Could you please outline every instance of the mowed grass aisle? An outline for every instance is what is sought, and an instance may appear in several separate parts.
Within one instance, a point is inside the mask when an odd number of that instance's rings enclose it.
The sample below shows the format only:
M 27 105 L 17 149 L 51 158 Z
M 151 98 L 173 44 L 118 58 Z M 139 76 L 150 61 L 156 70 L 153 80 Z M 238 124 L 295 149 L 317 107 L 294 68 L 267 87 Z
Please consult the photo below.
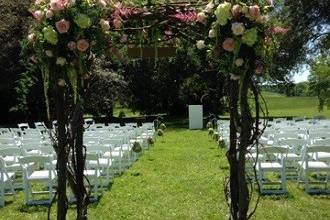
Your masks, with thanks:
M 157 139 L 155 147 L 148 151 L 120 178 L 116 178 L 111 190 L 106 192 L 98 205 L 93 206 L 90 210 L 91 217 L 97 219 L 103 219 L 99 216 L 103 216 L 106 219 L 202 219 L 215 219 L 219 218 L 219 210 L 225 212 L 226 208 L 223 201 L 222 188 L 222 180 L 224 176 L 224 172 L 219 172 L 219 166 L 227 167 L 226 161 L 221 154 L 221 157 L 214 141 L 208 140 L 205 132 L 197 131 L 187 131 L 185 128 L 166 131 L 165 136 Z
M 89 216 L 91 220 L 98 219 L 153 219 L 157 220 L 166 219 L 226 219 L 227 209 L 223 192 L 223 181 L 228 172 L 228 167 L 224 149 L 219 150 L 214 142 L 209 139 L 206 131 L 188 131 L 175 124 L 175 128 L 167 129 L 164 137 L 158 139 L 154 147 L 148 151 L 129 169 L 120 177 L 116 177 L 110 189 L 103 191 L 103 195 L 98 203 L 94 203 L 89 206 Z M 256 214 L 252 219 L 276 220 L 280 219 L 305 220 L 325 220 L 330 219 L 330 196 L 309 196 L 303 190 L 298 188 L 296 182 L 290 182 L 288 188 L 290 195 L 283 197 L 262 197 Z M 14 203 L 6 204 L 5 208 L 0 208 L 0 219 L 25 219 L 47 219 L 47 207 L 37 206 L 33 207 L 23 205 L 23 193 L 19 192 L 17 199 Z M 68 215 L 68 219 L 74 219 L 75 211 L 71 206 Z M 54 204 L 52 212 L 52 219 L 55 219 L 56 204 Z

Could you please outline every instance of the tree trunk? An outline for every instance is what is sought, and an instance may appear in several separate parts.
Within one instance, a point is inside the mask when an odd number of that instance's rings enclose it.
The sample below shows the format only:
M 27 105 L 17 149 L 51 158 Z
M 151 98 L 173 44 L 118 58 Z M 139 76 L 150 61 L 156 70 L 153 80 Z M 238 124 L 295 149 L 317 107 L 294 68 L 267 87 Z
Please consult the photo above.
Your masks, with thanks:
M 82 104 L 79 100 L 76 105 L 75 109 L 71 123 L 72 134 L 72 138 L 74 138 L 73 144 L 74 152 L 75 171 L 76 189 L 75 195 L 77 200 L 77 220 L 82 220 L 87 219 L 87 209 L 89 201 L 89 196 L 86 189 L 84 185 L 84 180 L 85 158 L 85 153 L 83 143 L 83 126 L 84 122 L 83 117 L 83 108 Z
M 230 109 L 230 147 L 227 153 L 227 158 L 230 165 L 229 194 L 230 192 L 230 213 L 231 219 L 236 220 L 238 216 L 238 190 L 237 186 L 238 186 L 237 172 L 238 168 L 237 157 L 237 129 L 238 105 L 237 107 L 238 99 L 238 81 L 228 80 L 229 84 L 228 93 Z
M 250 77 L 248 71 L 244 76 L 244 78 L 241 83 L 240 94 L 240 100 L 241 122 L 240 143 L 239 147 L 238 166 L 238 172 L 239 204 L 239 220 L 246 220 L 249 207 L 249 192 L 246 179 L 245 170 L 245 160 L 246 160 L 245 156 L 247 152 L 247 149 L 250 143 L 251 133 L 253 120 L 251 114 L 248 102 L 248 92 Z
M 58 197 L 57 208 L 57 220 L 66 220 L 67 208 L 68 208 L 67 203 L 66 189 L 67 177 L 67 168 L 66 170 L 67 162 L 67 155 L 66 144 L 67 146 L 66 127 L 65 129 L 67 118 L 65 114 L 64 105 L 65 100 L 64 89 L 63 87 L 57 86 L 56 93 L 56 101 L 57 123 L 57 139 L 58 139 L 56 151 L 57 153 L 57 168 L 58 183 L 57 190 Z

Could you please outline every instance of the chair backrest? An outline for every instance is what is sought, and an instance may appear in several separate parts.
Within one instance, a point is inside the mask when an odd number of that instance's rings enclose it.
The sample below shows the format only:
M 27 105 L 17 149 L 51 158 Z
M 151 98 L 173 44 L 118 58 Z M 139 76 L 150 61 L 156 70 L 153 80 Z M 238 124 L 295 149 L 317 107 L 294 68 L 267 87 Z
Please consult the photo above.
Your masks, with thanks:
M 330 153 L 330 145 L 312 145 L 307 147 L 306 148 L 306 153 L 312 153 L 325 152 Z
M 18 125 L 18 129 L 19 128 L 22 130 L 29 129 L 30 128 L 28 123 L 19 123 Z
M 113 146 L 114 147 L 118 147 L 122 146 L 123 142 L 123 140 L 119 138 L 107 138 L 109 139 L 104 139 L 100 140 L 100 144 L 109 144 Z
M 311 141 L 311 145 L 323 145 L 330 146 L 330 138 L 326 138 L 328 139 L 315 139 Z
M 24 152 L 21 148 L 17 147 L 7 147 L 9 148 L 4 148 L 0 149 L 0 156 L 4 156 L 2 157 L 9 156 L 18 156 L 16 157 L 23 156 L 25 153 Z
M 287 147 L 275 146 L 267 146 L 263 147 L 259 147 L 258 151 L 260 155 L 261 154 L 286 154 L 288 153 L 288 149 Z
M 278 140 L 278 144 L 283 146 L 285 145 L 289 146 L 293 148 L 301 147 L 307 144 L 307 140 L 303 139 L 291 138 L 287 139 L 282 139 Z
M 102 154 L 111 150 L 110 149 L 108 146 L 96 145 L 87 145 L 86 147 L 87 153 L 102 153 Z
M 330 132 L 329 130 L 325 131 L 320 131 L 316 130 L 314 131 L 309 133 L 309 137 L 310 139 L 325 138 L 330 138 Z
M 25 164 L 37 163 L 40 164 L 46 164 L 51 166 L 52 164 L 52 156 L 48 155 L 33 155 L 29 156 L 24 156 L 20 158 L 19 159 L 19 160 L 22 165 Z

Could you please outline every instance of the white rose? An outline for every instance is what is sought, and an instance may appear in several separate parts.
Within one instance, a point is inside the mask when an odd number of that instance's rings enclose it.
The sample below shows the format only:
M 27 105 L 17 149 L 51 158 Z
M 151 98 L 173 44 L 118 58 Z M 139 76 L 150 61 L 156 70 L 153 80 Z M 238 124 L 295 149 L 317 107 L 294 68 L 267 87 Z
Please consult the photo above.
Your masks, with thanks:
M 107 3 L 103 0 L 99 0 L 98 3 L 98 5 L 102 7 L 106 7 L 107 5 Z
M 230 74 L 230 79 L 235 81 L 240 79 L 240 76 L 235 74 Z
M 46 50 L 45 53 L 48 57 L 53 57 L 53 52 L 50 50 Z
M 64 66 L 66 63 L 67 62 L 65 58 L 63 57 L 58 57 L 56 61 L 56 64 L 62 66 Z
M 231 28 L 234 35 L 242 35 L 244 33 L 245 29 L 245 28 L 243 23 L 235 22 L 231 24 L 233 25 L 232 26 Z
M 199 49 L 204 49 L 205 48 L 205 44 L 204 40 L 199 40 L 198 42 L 197 40 L 196 47 Z
M 261 15 L 263 16 L 260 16 L 255 20 L 259 23 L 263 23 L 261 24 L 268 22 L 269 18 L 267 15 Z
M 46 13 L 46 18 L 52 18 L 54 15 L 53 11 L 51 10 L 47 10 Z
M 244 64 L 244 60 L 241 58 L 239 58 L 235 60 L 235 65 L 238 67 L 242 66 Z
M 197 15 L 197 21 L 200 22 L 204 22 L 206 18 L 206 16 L 204 12 L 199 12 Z
M 211 29 L 208 34 L 208 37 L 211 38 L 215 38 L 216 36 L 216 31 L 213 29 Z
M 213 9 L 215 5 L 214 6 L 213 2 L 209 2 L 211 3 L 208 3 L 205 9 L 205 12 L 210 13 L 212 13 Z
M 101 19 L 99 23 L 100 24 L 102 29 L 105 31 L 106 31 L 110 29 L 110 26 L 109 21 L 105 20 L 106 19 Z

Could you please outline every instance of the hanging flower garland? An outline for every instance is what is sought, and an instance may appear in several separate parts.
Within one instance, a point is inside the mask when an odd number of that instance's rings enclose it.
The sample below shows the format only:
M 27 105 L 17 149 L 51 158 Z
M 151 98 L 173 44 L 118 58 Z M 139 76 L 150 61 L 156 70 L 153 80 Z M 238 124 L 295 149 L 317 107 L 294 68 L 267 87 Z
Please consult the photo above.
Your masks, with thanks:
M 272 49 L 274 46 L 274 42 L 277 34 L 285 34 L 289 29 L 278 27 L 272 27 L 269 21 L 269 14 L 272 9 L 273 1 L 268 1 L 258 4 L 247 5 L 247 4 L 238 0 L 235 4 L 225 1 L 221 2 L 216 5 L 212 0 L 198 15 L 204 19 L 206 24 L 210 27 L 207 39 L 201 39 L 196 42 L 197 49 L 208 49 L 210 59 L 216 62 L 220 60 L 226 60 L 223 71 L 227 72 L 232 80 L 239 80 L 247 69 L 254 69 L 255 74 L 261 77 L 265 72 L 267 63 L 267 57 L 271 56 Z
M 102 0 L 36 0 L 30 10 L 35 21 L 30 28 L 28 38 L 27 48 L 31 49 L 34 53 L 34 61 L 39 64 L 46 73 L 44 75 L 50 74 L 49 80 L 56 79 L 58 84 L 64 86 L 66 81 L 69 81 L 75 91 L 77 84 L 77 76 L 84 78 L 88 78 L 93 59 L 96 55 L 102 53 L 107 46 L 106 41 L 107 35 L 109 34 L 110 24 L 106 17 L 108 9 L 108 5 L 106 1 Z

